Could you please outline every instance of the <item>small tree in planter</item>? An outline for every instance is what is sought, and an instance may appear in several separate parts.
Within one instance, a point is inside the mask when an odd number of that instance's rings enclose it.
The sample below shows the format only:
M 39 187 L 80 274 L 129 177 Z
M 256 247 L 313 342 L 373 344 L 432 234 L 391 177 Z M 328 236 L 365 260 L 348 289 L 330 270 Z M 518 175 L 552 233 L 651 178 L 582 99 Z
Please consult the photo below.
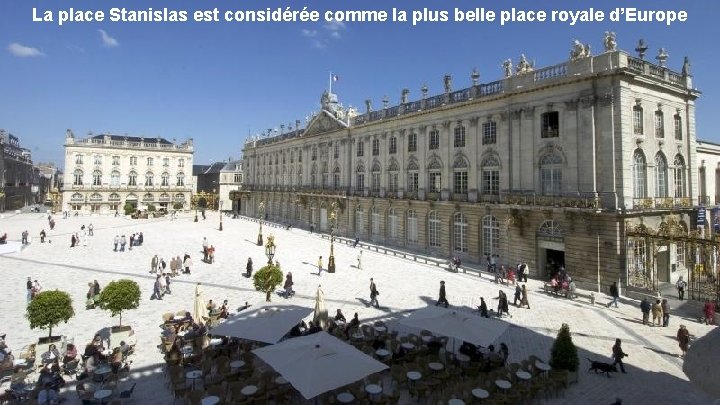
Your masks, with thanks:
M 152 204 L 149 204 L 147 208 L 147 211 L 150 212 L 156 212 L 157 210 L 156 206 Z
M 552 347 L 551 352 L 550 364 L 553 369 L 560 370 L 567 370 L 570 374 L 568 375 L 577 375 L 577 371 L 579 366 L 579 360 L 576 347 L 573 343 L 568 324 L 563 324 L 560 329 Z M 575 379 L 570 379 L 576 381 L 576 377 Z
M 136 309 L 139 305 L 141 294 L 138 284 L 134 281 L 126 279 L 116 281 L 112 281 L 101 291 L 98 303 L 100 308 L 110 311 L 113 317 L 119 314 L 119 326 L 122 326 L 122 311 L 127 310 Z
M 132 202 L 128 201 L 127 201 L 123 207 L 125 215 L 129 215 L 133 214 L 136 210 L 136 204 Z
M 49 329 L 48 341 L 52 339 L 52 329 L 61 322 L 67 323 L 68 320 L 74 316 L 74 310 L 72 306 L 72 299 L 66 292 L 55 290 L 53 291 L 44 291 L 37 294 L 27 306 L 26 317 L 29 320 L 31 329 L 39 328 L 42 329 Z
M 255 287 L 257 291 L 265 292 L 267 302 L 271 302 L 271 293 L 283 282 L 283 275 L 279 265 L 268 264 L 256 272 L 253 276 L 254 287 Z

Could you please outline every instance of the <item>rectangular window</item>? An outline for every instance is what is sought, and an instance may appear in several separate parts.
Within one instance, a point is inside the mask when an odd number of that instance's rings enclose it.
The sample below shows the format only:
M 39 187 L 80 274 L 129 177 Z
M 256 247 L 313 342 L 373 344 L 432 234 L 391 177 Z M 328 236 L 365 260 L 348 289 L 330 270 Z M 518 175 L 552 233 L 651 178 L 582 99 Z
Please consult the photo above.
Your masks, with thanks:
M 240 173 L 235 173 L 234 176 L 234 183 L 238 183 L 236 184 L 242 183 L 242 174 Z
M 102 165 L 102 156 L 98 155 L 95 155 L 94 158 L 94 165 L 98 166 Z
M 120 165 L 120 156 L 112 156 L 112 164 L 113 166 L 117 166 Z
M 148 166 L 152 166 L 154 162 L 154 159 L 152 157 L 148 157 L 147 160 L 147 164 Z
M 131 156 L 130 159 L 130 165 L 132 166 L 137 165 L 137 157 L 135 156 Z
M 378 139 L 374 139 L 372 142 L 372 156 L 378 156 L 379 154 L 379 141 Z
M 430 150 L 434 150 L 439 149 L 439 141 L 440 143 L 439 135 L 439 131 L 435 129 L 434 129 L 429 132 L 429 148 Z
M 358 141 L 357 144 L 357 157 L 363 157 L 364 155 L 364 142 L 362 141 Z
M 441 189 L 441 173 L 439 172 L 430 172 L 429 175 L 429 181 L 428 188 L 430 193 L 439 193 Z
M 428 222 L 428 243 L 430 247 L 441 247 L 440 238 L 440 220 L 436 219 L 430 219 Z
M 168 167 L 169 165 L 169 158 L 163 158 L 163 165 L 164 167 Z
M 683 133 L 682 128 L 682 119 L 680 115 L 676 114 L 674 117 L 674 135 L 676 140 L 682 140 Z
M 178 167 L 184 167 L 185 160 L 183 158 L 179 158 L 181 159 L 178 159 Z
M 655 114 L 655 136 L 659 138 L 664 138 L 664 116 L 662 111 L 656 111 Z
M 685 266 L 685 259 L 686 251 L 684 242 L 676 242 L 676 262 L 678 265 Z
M 547 112 L 542 114 L 542 121 L 541 138 L 550 138 L 559 137 L 559 112 L 555 111 Z
M 407 223 L 407 238 L 409 243 L 418 243 L 418 235 L 417 218 L 414 213 L 412 214 L 408 214 Z
M 388 191 L 392 193 L 396 193 L 398 190 L 398 174 L 396 173 L 389 173 L 388 178 Z
M 338 173 L 334 173 L 333 180 L 333 186 L 335 190 L 338 190 L 340 187 L 340 174 Z
M 482 194 L 499 195 L 499 170 L 482 170 Z
M 363 173 L 359 173 L 356 175 L 356 179 L 355 190 L 358 191 L 363 191 L 364 189 L 364 175 Z
M 541 190 L 543 195 L 560 195 L 561 193 L 562 173 L 561 168 L 551 168 L 543 167 L 540 169 L 541 183 Z
M 128 177 L 128 186 L 137 186 L 137 175 L 133 173 L 131 173 Z
M 466 170 L 462 170 L 454 172 L 454 194 L 467 194 L 468 174 Z
M 636 105 L 633 109 L 633 131 L 635 135 L 644 135 L 643 118 L 643 111 L 642 107 Z
M 376 193 L 380 191 L 380 173 L 378 172 L 374 172 L 372 173 L 371 182 L 371 190 Z
M 75 163 L 80 165 L 83 164 L 83 155 L 76 155 L 75 158 Z
M 417 150 L 417 134 L 413 133 L 412 133 L 408 135 L 408 152 L 416 152 Z
M 483 145 L 496 144 L 496 136 L 497 126 L 495 121 L 490 121 L 483 123 L 482 128 L 483 133 L 482 142 Z
M 396 137 L 392 137 L 390 138 L 390 142 L 389 153 L 392 154 L 396 154 L 397 152 L 397 139 Z
M 465 127 L 461 125 L 458 126 L 454 128 L 454 147 L 458 148 L 459 147 L 464 147 L 465 145 Z
M 328 185 L 329 178 L 329 174 L 327 173 L 322 173 L 321 178 L 322 185 L 321 183 L 322 190 L 323 189 L 327 189 Z
M 410 172 L 407 174 L 408 178 L 408 191 L 411 192 L 417 192 L 419 187 L 419 174 L 416 172 Z
M 334 149 L 333 156 L 336 160 L 339 156 L 339 145 L 337 142 L 334 145 Z
M 311 157 L 311 161 L 316 161 L 317 159 L 317 148 L 315 147 L 313 147 Z

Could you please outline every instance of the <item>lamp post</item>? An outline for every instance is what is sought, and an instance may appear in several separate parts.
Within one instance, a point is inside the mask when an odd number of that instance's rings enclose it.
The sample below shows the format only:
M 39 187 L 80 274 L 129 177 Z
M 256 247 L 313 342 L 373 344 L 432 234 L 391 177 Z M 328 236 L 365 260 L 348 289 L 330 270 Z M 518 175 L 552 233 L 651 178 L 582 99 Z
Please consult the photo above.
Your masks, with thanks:
M 268 259 L 268 265 L 272 265 L 273 264 L 272 260 L 275 254 L 276 248 L 276 246 L 274 242 L 274 237 L 272 234 L 267 236 L 267 242 L 265 245 L 265 252 L 266 256 Z
M 196 201 L 195 208 L 195 213 L 194 222 L 198 222 L 198 216 L 197 207 L 197 203 Z
M 334 254 L 334 235 L 337 223 L 337 202 L 333 202 L 330 207 L 330 224 L 331 228 L 330 249 L 330 253 L 328 261 L 328 273 L 334 273 L 336 268 Z
M 259 232 L 257 242 L 258 247 L 263 245 L 262 227 L 262 223 L 264 215 L 265 206 L 264 201 L 261 201 L 258 208 L 259 216 Z
M 219 231 L 223 231 L 223 227 L 222 218 L 223 214 L 222 213 L 222 208 L 223 202 L 221 199 L 219 202 L 219 212 L 220 218 L 219 227 Z

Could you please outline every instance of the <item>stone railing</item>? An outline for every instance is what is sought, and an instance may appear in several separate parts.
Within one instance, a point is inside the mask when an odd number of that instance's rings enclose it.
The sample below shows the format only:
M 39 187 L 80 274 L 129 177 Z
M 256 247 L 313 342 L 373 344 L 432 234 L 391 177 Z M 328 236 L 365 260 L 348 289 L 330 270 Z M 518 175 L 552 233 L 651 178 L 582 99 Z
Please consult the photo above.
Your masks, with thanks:
M 575 193 L 567 195 L 548 196 L 537 194 L 533 192 L 502 192 L 499 197 L 500 202 L 508 204 L 544 206 L 552 206 L 572 208 L 581 208 L 596 209 L 601 208 L 599 199 L 593 195 L 583 195 Z
M 568 69 L 567 67 L 567 63 L 560 64 L 544 68 L 534 71 L 534 78 L 535 82 L 554 78 L 567 76 Z
M 113 140 L 86 138 L 71 138 L 66 141 L 66 145 L 91 145 L 119 147 L 147 148 L 154 149 L 162 149 L 185 150 L 192 151 L 193 147 L 187 143 L 179 144 L 165 144 L 157 142 L 132 142 L 124 140 L 123 141 Z
M 674 84 L 684 86 L 688 86 L 688 77 L 662 66 L 656 65 L 647 61 L 627 55 L 625 55 L 627 62 L 627 68 L 638 73 L 662 79 Z

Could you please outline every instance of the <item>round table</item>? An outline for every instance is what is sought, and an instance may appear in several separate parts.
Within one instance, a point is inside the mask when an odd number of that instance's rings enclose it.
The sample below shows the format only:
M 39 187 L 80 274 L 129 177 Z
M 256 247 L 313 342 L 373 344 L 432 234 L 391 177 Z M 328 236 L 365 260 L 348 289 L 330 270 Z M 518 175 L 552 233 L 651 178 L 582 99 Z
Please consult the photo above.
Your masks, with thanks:
M 535 365 L 533 366 L 539 370 L 540 370 L 545 378 L 548 374 L 548 372 L 553 368 L 548 364 L 544 363 L 540 361 L 536 361 Z
M 235 370 L 241 368 L 245 365 L 245 362 L 241 360 L 237 360 L 230 362 L 229 365 L 231 368 L 231 370 Z
M 416 346 L 412 343 L 406 342 L 401 344 L 401 347 L 408 350 L 413 350 L 415 347 Z
M 374 330 L 379 333 L 383 333 L 387 331 L 387 328 L 384 326 L 374 326 Z
M 516 372 L 516 374 L 517 378 L 521 380 L 530 380 L 532 376 L 529 372 L 521 370 L 520 370 Z
M 213 346 L 217 346 L 222 344 L 222 339 L 218 338 L 217 338 L 210 339 L 209 344 L 209 345 Z
M 391 354 L 390 353 L 388 350 L 380 348 L 375 351 L 375 354 L 379 357 L 385 357 Z
M 484 389 L 480 388 L 476 388 L 471 391 L 471 392 L 474 397 L 480 399 L 485 399 L 489 398 L 489 392 Z
M 465 403 L 463 400 L 454 398 L 447 401 L 447 405 L 465 405 Z
M 421 338 L 424 343 L 428 343 L 434 340 L 434 336 L 430 335 L 423 335 Z
M 185 330 L 177 332 L 177 335 L 180 337 L 184 338 L 186 336 L 187 332 L 188 331 Z
M 376 384 L 369 384 L 365 386 L 365 391 L 371 396 L 375 397 L 381 394 L 382 392 L 382 387 Z
M 512 385 L 511 384 L 509 381 L 500 379 L 501 380 L 496 380 L 495 383 L 497 387 L 503 390 L 507 390 L 511 388 Z
M 185 316 L 184 315 L 180 316 L 182 315 L 176 315 L 175 317 L 174 315 L 172 319 L 176 321 L 180 320 L 184 320 L 185 318 Z
M 257 386 L 253 385 L 247 385 L 241 389 L 241 394 L 242 394 L 246 396 L 251 396 L 255 394 L 258 390 Z
M 112 350 L 108 349 L 107 349 L 103 351 L 102 350 L 101 354 L 106 357 L 111 356 L 112 354 Z M 53 357 L 54 359 L 54 356 Z
M 195 388 L 195 382 L 196 380 L 201 378 L 202 376 L 202 371 L 200 370 L 191 370 L 193 371 L 188 371 L 186 374 L 186 378 L 192 381 L 192 390 L 196 389 Z
M 359 330 L 351 334 L 351 337 L 354 339 L 359 340 L 364 339 L 364 334 L 362 333 L 363 332 Z
M 355 398 L 354 397 L 351 393 L 347 392 L 343 392 L 343 393 L 338 394 L 336 398 L 338 402 L 343 403 L 349 403 L 353 402 Z
M 422 378 L 422 374 L 420 372 L 416 371 L 408 371 L 406 375 L 408 379 L 410 385 L 414 384 L 414 383 Z
M 288 384 L 288 382 L 284 377 L 280 376 L 279 376 L 274 379 L 275 383 L 279 385 L 283 385 Z
M 444 369 L 444 365 L 442 363 L 434 362 L 430 362 L 432 363 L 428 363 L 428 368 L 429 368 L 434 371 L 440 371 Z
M 99 390 L 94 393 L 94 398 L 101 401 L 108 398 L 112 395 L 112 390 L 104 389 L 100 390 Z
M 201 403 L 201 405 L 215 405 L 219 403 L 220 399 L 218 396 L 210 396 L 202 398 Z
M 468 362 L 470 361 L 470 357 L 462 353 L 457 353 L 455 356 L 458 361 L 462 363 Z

